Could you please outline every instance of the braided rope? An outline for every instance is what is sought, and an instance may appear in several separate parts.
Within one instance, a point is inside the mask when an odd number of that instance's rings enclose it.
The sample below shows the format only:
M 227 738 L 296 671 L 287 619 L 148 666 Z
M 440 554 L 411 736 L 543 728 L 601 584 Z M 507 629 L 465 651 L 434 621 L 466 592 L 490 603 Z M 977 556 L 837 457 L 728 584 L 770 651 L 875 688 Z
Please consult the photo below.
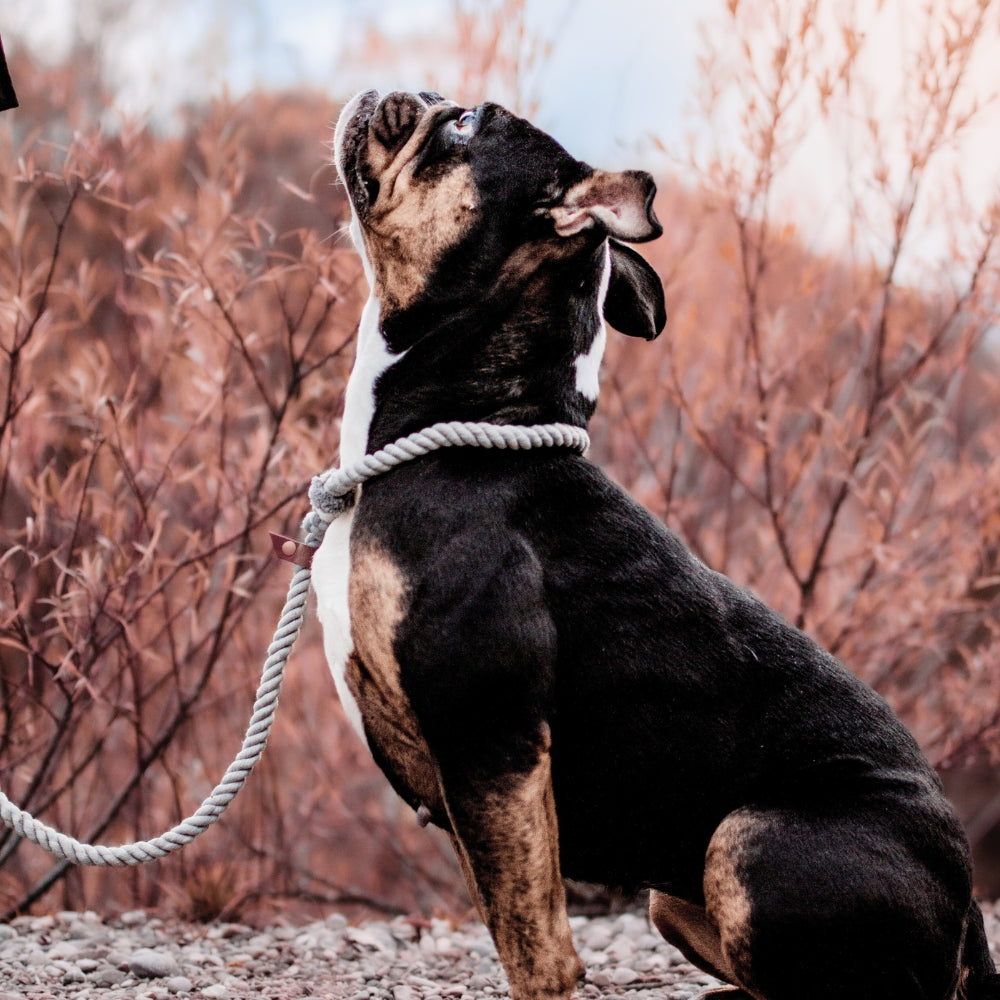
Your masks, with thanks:
M 53 829 L 16 806 L 0 790 L 0 819 L 19 836 L 24 837 L 58 857 L 81 865 L 122 867 L 154 861 L 185 846 L 215 823 L 238 793 L 263 753 L 275 716 L 285 665 L 300 631 L 311 580 L 310 568 L 296 566 L 282 614 L 268 651 L 243 745 L 222 779 L 193 815 L 155 839 L 116 846 L 89 845 Z M 304 543 L 317 548 L 329 523 L 353 504 L 356 490 L 363 482 L 400 464 L 440 448 L 458 446 L 510 449 L 563 446 L 583 453 L 590 443 L 585 430 L 566 424 L 524 426 L 453 422 L 437 424 L 401 439 L 345 469 L 332 469 L 314 478 L 309 493 L 313 508 L 302 524 Z
M 583 428 L 561 423 L 529 426 L 458 422 L 442 422 L 397 440 L 345 469 L 330 469 L 313 479 L 309 492 L 313 510 L 302 523 L 306 544 L 319 544 L 328 523 L 353 504 L 356 488 L 368 479 L 386 472 L 407 461 L 445 447 L 464 446 L 515 450 L 543 447 L 564 447 L 583 453 L 589 446 L 589 436 Z

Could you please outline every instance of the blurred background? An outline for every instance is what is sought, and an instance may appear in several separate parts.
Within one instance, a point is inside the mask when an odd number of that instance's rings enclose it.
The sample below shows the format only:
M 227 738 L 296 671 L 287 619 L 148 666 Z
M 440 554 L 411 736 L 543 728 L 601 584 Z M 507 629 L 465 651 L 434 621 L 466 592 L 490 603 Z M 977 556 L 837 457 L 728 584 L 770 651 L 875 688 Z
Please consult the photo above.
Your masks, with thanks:
M 975 849 L 979 893 L 1000 896 L 1000 113 L 996 98 L 1000 0 L 717 0 L 701 4 L 647 1 L 559 0 L 263 1 L 4 0 L 0 29 L 21 108 L 0 114 L 0 787 L 22 808 L 81 839 L 113 844 L 154 836 L 195 810 L 238 750 L 290 571 L 269 556 L 268 530 L 295 533 L 310 476 L 336 461 L 343 394 L 366 285 L 344 232 L 348 208 L 327 160 L 338 106 L 359 87 L 438 89 L 466 105 L 495 99 L 530 117 L 579 157 L 602 167 L 646 167 L 657 175 L 663 239 L 642 248 L 664 279 L 670 322 L 655 344 L 610 339 L 591 455 L 711 564 L 761 595 L 876 686 L 914 731 L 959 807 Z M 0 832 L 0 917 L 26 911 L 158 907 L 197 919 L 305 919 L 335 907 L 358 913 L 464 913 L 469 905 L 449 846 L 399 802 L 343 720 L 312 620 L 293 655 L 270 747 L 228 815 L 194 845 L 150 867 L 105 871 L 67 867 L 6 831 Z M 573 905 L 593 910 L 626 902 L 574 885 Z

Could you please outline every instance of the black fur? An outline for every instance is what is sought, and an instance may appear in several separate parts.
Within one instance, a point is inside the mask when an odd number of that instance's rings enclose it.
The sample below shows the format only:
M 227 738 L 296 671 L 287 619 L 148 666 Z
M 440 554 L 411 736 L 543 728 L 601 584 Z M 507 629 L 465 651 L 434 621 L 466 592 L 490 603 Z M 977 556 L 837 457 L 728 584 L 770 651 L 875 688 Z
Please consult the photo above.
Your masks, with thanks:
M 500 452 L 458 448 L 417 459 L 366 483 L 355 516 L 351 550 L 372 546 L 389 554 L 409 587 L 406 614 L 395 628 L 393 648 L 402 681 L 444 788 L 513 788 L 536 764 L 550 734 L 560 862 L 565 876 L 630 889 L 649 887 L 704 907 L 706 851 L 723 820 L 747 818 L 732 870 L 749 907 L 744 940 L 730 961 L 742 984 L 765 1000 L 950 999 L 961 983 L 966 998 L 997 996 L 996 978 L 971 890 L 971 867 L 965 834 L 915 741 L 881 698 L 820 647 L 753 596 L 696 560 L 681 541 L 584 458 L 560 451 Z M 540 131 L 494 105 L 482 107 L 474 137 L 458 150 L 443 132 L 429 136 L 418 169 L 431 175 L 469 164 L 482 207 L 456 247 L 430 266 L 419 300 L 383 320 L 383 333 L 392 351 L 407 351 L 377 381 L 368 450 L 443 419 L 586 424 L 594 405 L 575 385 L 573 364 L 598 335 L 598 290 L 610 231 L 595 223 L 566 238 L 555 235 L 551 210 L 593 173 Z M 666 322 L 660 281 L 637 253 L 611 240 L 612 274 L 603 314 L 622 332 L 651 339 Z M 419 805 L 390 760 L 380 761 L 403 796 Z M 450 831 L 450 816 L 442 805 L 432 819 Z

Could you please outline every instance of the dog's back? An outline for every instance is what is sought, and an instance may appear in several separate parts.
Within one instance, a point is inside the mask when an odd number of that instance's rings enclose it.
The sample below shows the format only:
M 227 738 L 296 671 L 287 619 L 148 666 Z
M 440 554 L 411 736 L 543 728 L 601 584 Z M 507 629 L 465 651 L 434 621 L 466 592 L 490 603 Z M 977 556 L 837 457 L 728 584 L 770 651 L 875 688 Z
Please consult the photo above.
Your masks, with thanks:
M 585 461 L 568 455 L 459 453 L 420 460 L 373 483 L 356 527 L 358 543 L 392 553 L 401 579 L 417 581 L 393 641 L 398 662 L 420 666 L 403 672 L 404 688 L 436 756 L 488 772 L 496 768 L 496 740 L 485 762 L 471 754 L 483 731 L 508 731 L 507 766 L 518 755 L 518 735 L 548 719 L 551 726 L 551 763 L 562 872 L 576 879 L 631 888 L 643 886 L 699 907 L 739 909 L 745 969 L 706 953 L 698 957 L 709 971 L 768 996 L 842 997 L 860 981 L 879 985 L 878 996 L 909 996 L 907 983 L 921 982 L 928 996 L 948 997 L 960 977 L 959 946 L 969 914 L 971 873 L 964 833 L 916 743 L 881 699 L 829 655 L 752 596 L 698 562 L 679 541 Z M 823 987 L 816 923 L 822 924 L 822 946 L 843 957 Z M 654 912 L 668 937 L 682 942 L 663 903 Z

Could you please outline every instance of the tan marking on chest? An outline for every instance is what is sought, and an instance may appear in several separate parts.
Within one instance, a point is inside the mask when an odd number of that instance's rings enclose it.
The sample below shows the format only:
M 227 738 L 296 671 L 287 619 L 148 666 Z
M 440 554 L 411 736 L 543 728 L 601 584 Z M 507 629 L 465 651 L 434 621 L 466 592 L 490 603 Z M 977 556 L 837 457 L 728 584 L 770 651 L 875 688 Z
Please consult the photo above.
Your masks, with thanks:
M 348 660 L 346 671 L 347 684 L 358 705 L 372 752 L 396 788 L 415 807 L 423 803 L 436 817 L 444 814 L 436 768 L 410 702 L 402 687 L 399 666 L 394 649 L 396 629 L 405 616 L 408 604 L 408 587 L 401 571 L 389 556 L 374 547 L 366 546 L 352 553 L 349 599 L 351 627 L 354 649 Z

